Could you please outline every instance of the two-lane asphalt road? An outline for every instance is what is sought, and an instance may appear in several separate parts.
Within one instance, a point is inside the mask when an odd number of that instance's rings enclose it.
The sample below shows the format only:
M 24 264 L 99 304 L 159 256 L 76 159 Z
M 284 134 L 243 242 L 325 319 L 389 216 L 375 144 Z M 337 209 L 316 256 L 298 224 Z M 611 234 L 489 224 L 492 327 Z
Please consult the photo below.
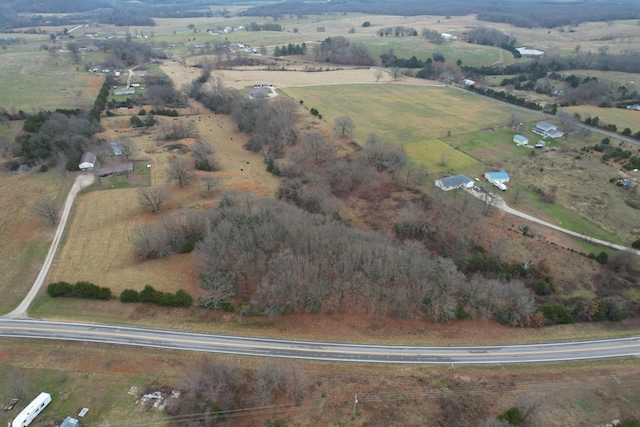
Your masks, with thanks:
M 63 340 L 146 347 L 177 350 L 268 357 L 307 359 L 346 362 L 416 364 L 483 364 L 532 363 L 634 356 L 640 355 L 640 337 L 580 342 L 499 346 L 469 346 L 433 347 L 354 344 L 300 341 L 214 335 L 144 328 L 90 324 L 64 323 L 17 319 L 0 319 L 0 337 L 9 338 Z

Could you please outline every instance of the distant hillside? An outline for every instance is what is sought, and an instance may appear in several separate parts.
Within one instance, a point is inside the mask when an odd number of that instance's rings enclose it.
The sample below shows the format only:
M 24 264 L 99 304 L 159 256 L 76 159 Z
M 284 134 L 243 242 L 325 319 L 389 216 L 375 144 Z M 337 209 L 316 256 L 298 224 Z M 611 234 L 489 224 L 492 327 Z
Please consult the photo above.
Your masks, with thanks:
M 391 2 L 387 0 L 334 0 L 323 2 L 307 2 L 300 0 L 290 0 L 282 3 L 258 6 L 248 9 L 243 15 L 250 16 L 269 16 L 335 14 L 351 12 L 358 13 L 413 16 L 418 15 L 457 16 L 471 14 L 478 14 L 478 19 L 493 22 L 503 22 L 522 27 L 554 27 L 564 25 L 573 25 L 589 21 L 601 21 L 640 18 L 640 3 L 636 0 L 586 0 L 582 1 L 506 0 L 488 1 L 452 0 L 435 0 L 427 2 L 423 0 L 395 0 Z

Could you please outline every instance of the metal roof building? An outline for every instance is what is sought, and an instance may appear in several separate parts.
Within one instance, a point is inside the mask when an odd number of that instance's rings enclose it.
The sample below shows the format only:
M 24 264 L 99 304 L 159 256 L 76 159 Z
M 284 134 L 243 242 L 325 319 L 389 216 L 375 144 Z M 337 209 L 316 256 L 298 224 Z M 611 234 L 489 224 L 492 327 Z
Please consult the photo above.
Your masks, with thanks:
M 445 191 L 447 191 L 462 187 L 465 188 L 473 188 L 473 181 L 467 177 L 463 175 L 456 175 L 453 176 L 442 178 L 435 181 L 436 187 L 440 188 Z
M 497 172 L 487 172 L 483 175 L 489 182 L 496 183 L 502 183 L 509 182 L 510 178 L 508 174 L 504 171 L 501 171 Z

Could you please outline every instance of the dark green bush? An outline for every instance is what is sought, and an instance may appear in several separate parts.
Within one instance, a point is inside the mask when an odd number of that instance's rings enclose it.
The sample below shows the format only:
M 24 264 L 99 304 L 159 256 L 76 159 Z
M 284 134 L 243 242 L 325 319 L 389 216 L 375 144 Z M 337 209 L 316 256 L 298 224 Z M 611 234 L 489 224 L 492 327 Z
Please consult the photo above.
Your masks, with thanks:
M 157 292 L 152 286 L 148 285 L 146 285 L 143 290 L 139 294 L 139 302 L 148 303 L 156 303 L 158 296 L 156 296 Z
M 573 316 L 563 305 L 559 304 L 552 304 L 550 305 L 542 305 L 538 307 L 538 311 L 542 312 L 546 320 L 548 325 L 561 324 L 568 324 L 573 323 Z
M 60 281 L 62 282 L 52 283 L 47 286 L 47 293 L 52 297 L 72 297 L 90 299 L 108 300 L 112 298 L 112 294 L 110 289 L 105 287 L 100 287 L 87 281 L 79 281 L 72 285 L 66 282 Z
M 60 282 L 50 283 L 47 287 L 47 294 L 51 297 L 55 298 L 56 297 L 66 296 L 70 296 L 73 291 L 73 286 L 67 282 L 61 281 Z
M 534 290 L 535 294 L 539 296 L 543 296 L 550 295 L 551 293 L 551 289 L 548 283 L 544 280 L 539 280 L 534 286 Z
M 638 239 L 633 242 L 631 246 L 636 249 L 640 249 L 640 239 Z
M 522 424 L 522 415 L 520 409 L 516 406 L 510 408 L 502 414 L 497 417 L 497 419 L 505 421 L 511 425 L 516 426 Z
M 119 299 L 121 302 L 126 303 L 138 302 L 139 300 L 139 294 L 137 291 L 130 289 L 126 289 L 121 292 Z

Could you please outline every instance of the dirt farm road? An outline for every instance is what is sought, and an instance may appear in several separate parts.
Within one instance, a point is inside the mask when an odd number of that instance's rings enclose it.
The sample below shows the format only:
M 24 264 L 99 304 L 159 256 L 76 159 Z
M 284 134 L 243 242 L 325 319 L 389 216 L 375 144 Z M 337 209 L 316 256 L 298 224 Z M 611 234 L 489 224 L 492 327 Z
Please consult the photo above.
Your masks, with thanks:
M 59 223 L 52 242 L 42 267 L 32 287 L 24 299 L 17 308 L 3 317 L 8 318 L 27 318 L 27 309 L 41 288 L 47 275 L 55 255 L 67 222 L 73 203 L 78 192 L 83 188 L 94 182 L 94 175 L 91 173 L 84 173 L 77 177 L 68 194 L 61 214 Z

